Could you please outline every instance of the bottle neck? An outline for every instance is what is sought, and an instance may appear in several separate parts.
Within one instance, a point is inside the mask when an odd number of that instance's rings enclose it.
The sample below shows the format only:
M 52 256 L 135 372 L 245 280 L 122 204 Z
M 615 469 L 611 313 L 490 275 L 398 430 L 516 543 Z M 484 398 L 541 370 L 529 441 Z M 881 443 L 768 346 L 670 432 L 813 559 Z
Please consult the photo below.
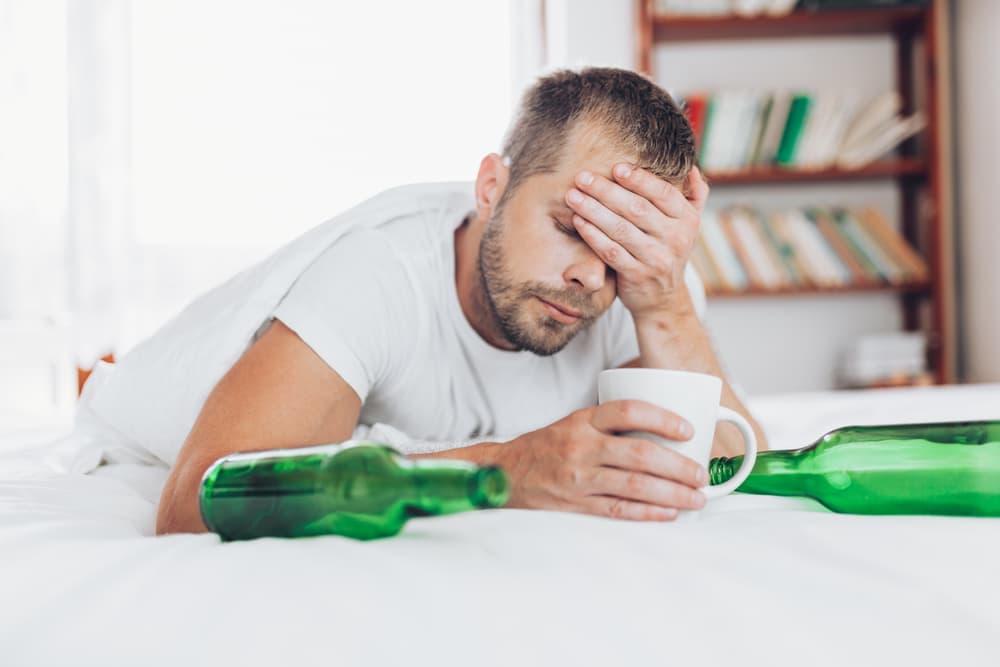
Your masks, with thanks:
M 801 492 L 804 481 L 803 464 L 808 458 L 808 449 L 788 451 L 767 451 L 759 453 L 750 474 L 737 490 L 742 492 L 757 493 L 770 493 L 781 495 Z M 720 457 L 711 460 L 708 467 L 711 485 L 720 484 L 732 478 L 742 464 L 744 456 Z
M 436 515 L 453 513 L 474 509 L 503 507 L 509 496 L 508 480 L 502 470 L 495 467 L 481 467 L 462 461 L 428 460 L 403 460 L 402 464 L 411 480 L 416 495 L 411 502 L 414 514 Z

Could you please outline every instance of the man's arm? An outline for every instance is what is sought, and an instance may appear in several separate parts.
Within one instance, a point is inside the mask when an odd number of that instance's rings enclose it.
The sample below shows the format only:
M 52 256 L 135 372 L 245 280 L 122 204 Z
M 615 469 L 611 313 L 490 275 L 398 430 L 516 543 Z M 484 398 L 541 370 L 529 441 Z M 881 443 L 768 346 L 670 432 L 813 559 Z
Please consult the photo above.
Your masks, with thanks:
M 211 392 L 182 448 L 164 488 L 158 508 L 156 532 L 160 534 L 182 532 L 206 532 L 198 507 L 199 484 L 205 471 L 219 457 L 237 451 L 262 450 L 339 442 L 350 439 L 360 413 L 361 402 L 354 390 L 290 329 L 279 320 L 274 320 L 271 326 L 242 356 Z
M 623 163 L 615 166 L 610 179 L 584 171 L 576 175 L 575 188 L 567 193 L 566 202 L 575 212 L 573 223 L 582 238 L 616 275 L 618 297 L 633 316 L 640 350 L 639 364 L 644 367 L 685 369 L 716 375 L 725 381 L 721 403 L 743 414 L 754 428 L 760 449 L 767 449 L 764 434 L 722 376 L 721 368 L 693 307 L 684 279 L 685 269 L 699 232 L 700 217 L 710 189 L 696 166 L 690 170 L 683 190 L 647 170 Z M 712 455 L 735 455 L 744 451 L 734 428 L 726 425 L 716 437 Z
M 696 312 L 686 289 L 678 290 L 678 304 L 670 316 L 659 319 L 647 319 L 636 323 L 636 331 L 641 356 L 623 366 L 686 370 L 714 375 L 724 380 L 721 404 L 738 412 L 746 418 L 754 430 L 760 452 L 767 449 L 766 437 L 762 429 L 733 391 L 723 372 L 706 332 Z M 742 437 L 735 427 L 724 422 L 720 422 L 712 449 L 712 456 L 733 456 L 744 453 Z

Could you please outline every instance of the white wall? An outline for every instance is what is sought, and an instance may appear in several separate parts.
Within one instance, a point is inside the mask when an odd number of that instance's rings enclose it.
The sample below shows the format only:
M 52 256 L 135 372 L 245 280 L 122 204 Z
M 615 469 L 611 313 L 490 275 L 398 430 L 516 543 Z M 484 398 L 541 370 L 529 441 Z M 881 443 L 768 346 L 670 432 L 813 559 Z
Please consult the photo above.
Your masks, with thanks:
M 902 324 L 899 300 L 895 296 L 868 294 L 831 297 L 796 297 L 711 301 L 708 324 L 729 376 L 751 393 L 765 393 L 833 388 L 835 363 L 844 344 L 858 334 L 898 330 Z M 814 89 L 825 86 L 838 89 L 853 87 L 867 95 L 894 87 L 893 44 L 889 37 L 868 36 L 864 37 L 703 43 L 659 46 L 652 62 L 658 83 L 671 91 L 679 93 L 725 87 L 768 89 L 784 86 Z M 635 68 L 635 2 L 602 2 L 598 0 L 555 0 L 550 3 L 548 22 L 550 65 L 580 66 L 586 64 Z M 889 181 L 854 184 L 795 185 L 742 188 L 717 186 L 712 192 L 709 206 L 718 207 L 737 201 L 752 201 L 766 209 L 811 204 L 876 205 L 894 219 L 898 209 L 897 188 Z
M 1000 263 L 1000 224 L 997 219 L 998 175 L 1000 168 L 1000 61 L 1000 3 L 988 0 L 960 0 L 956 5 L 955 32 L 957 83 L 956 121 L 958 132 L 958 155 L 959 237 L 962 325 L 962 342 L 964 374 L 968 381 L 1000 381 Z

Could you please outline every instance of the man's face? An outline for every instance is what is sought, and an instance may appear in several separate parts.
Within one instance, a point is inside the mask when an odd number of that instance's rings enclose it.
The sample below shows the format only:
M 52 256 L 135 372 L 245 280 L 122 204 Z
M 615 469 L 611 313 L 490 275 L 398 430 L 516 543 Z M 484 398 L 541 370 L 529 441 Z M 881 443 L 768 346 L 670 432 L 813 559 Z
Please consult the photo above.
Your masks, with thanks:
M 605 147 L 599 139 L 586 133 L 571 133 L 571 139 L 556 173 L 536 175 L 524 180 L 508 198 L 501 210 L 494 212 L 486 227 L 480 246 L 479 262 L 485 295 L 505 338 L 516 347 L 542 355 L 551 355 L 562 349 L 577 333 L 591 325 L 613 303 L 615 296 L 615 275 L 578 235 L 572 223 L 572 211 L 565 204 L 565 195 L 573 185 L 575 174 L 584 169 L 610 178 L 612 165 L 631 157 Z

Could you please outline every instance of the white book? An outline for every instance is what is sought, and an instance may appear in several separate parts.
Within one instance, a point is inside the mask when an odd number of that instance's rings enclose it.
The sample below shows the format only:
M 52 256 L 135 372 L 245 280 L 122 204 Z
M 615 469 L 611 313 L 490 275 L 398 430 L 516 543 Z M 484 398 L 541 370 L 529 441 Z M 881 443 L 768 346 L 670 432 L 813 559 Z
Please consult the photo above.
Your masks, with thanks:
M 807 117 L 795 158 L 795 166 L 799 168 L 813 168 L 818 161 L 817 157 L 830 123 L 832 114 L 837 103 L 836 94 L 830 91 L 821 91 L 813 94 L 813 104 Z
M 899 112 L 901 107 L 901 97 L 897 91 L 891 90 L 877 96 L 862 109 L 849 125 L 844 137 L 842 144 L 845 149 L 859 142 L 863 142 L 869 134 L 893 120 Z
M 757 274 L 763 283 L 765 287 L 776 288 L 781 286 L 782 279 L 770 259 L 767 250 L 762 244 L 762 240 L 752 227 L 757 223 L 748 211 L 740 208 L 731 209 L 732 229 L 738 237 L 751 261 Z
M 726 281 L 737 289 L 745 289 L 748 283 L 748 277 L 741 267 L 740 262 L 721 227 L 715 211 L 707 208 L 702 214 L 702 234 L 709 252 L 716 261 L 719 271 L 723 273 Z
M 835 162 L 849 125 L 857 113 L 860 98 L 855 91 L 843 91 L 838 96 L 838 102 L 823 143 L 818 152 L 816 166 L 820 168 L 831 167 Z
M 712 93 L 709 100 L 711 108 L 708 120 L 708 125 L 704 139 L 704 145 L 702 149 L 701 164 L 706 171 L 717 171 L 720 167 L 720 156 L 725 145 L 725 135 L 730 106 L 728 91 L 719 90 Z
M 815 225 L 801 210 L 794 210 L 788 217 L 792 233 L 796 234 L 802 244 L 808 252 L 807 258 L 809 263 L 814 265 L 823 279 L 822 283 L 829 285 L 845 285 L 852 279 L 849 270 L 844 266 Z
M 758 152 L 757 164 L 769 164 L 773 163 L 780 144 L 781 137 L 786 123 L 789 109 L 791 104 L 792 96 L 788 91 L 777 91 L 772 94 L 773 100 L 771 110 L 768 117 L 762 140 L 761 148 Z
M 863 144 L 850 148 L 843 149 L 837 159 L 838 165 L 845 169 L 857 169 L 885 154 L 910 137 L 921 131 L 926 125 L 926 118 L 923 113 L 918 111 L 909 117 L 899 119 L 885 130 L 882 134 Z

